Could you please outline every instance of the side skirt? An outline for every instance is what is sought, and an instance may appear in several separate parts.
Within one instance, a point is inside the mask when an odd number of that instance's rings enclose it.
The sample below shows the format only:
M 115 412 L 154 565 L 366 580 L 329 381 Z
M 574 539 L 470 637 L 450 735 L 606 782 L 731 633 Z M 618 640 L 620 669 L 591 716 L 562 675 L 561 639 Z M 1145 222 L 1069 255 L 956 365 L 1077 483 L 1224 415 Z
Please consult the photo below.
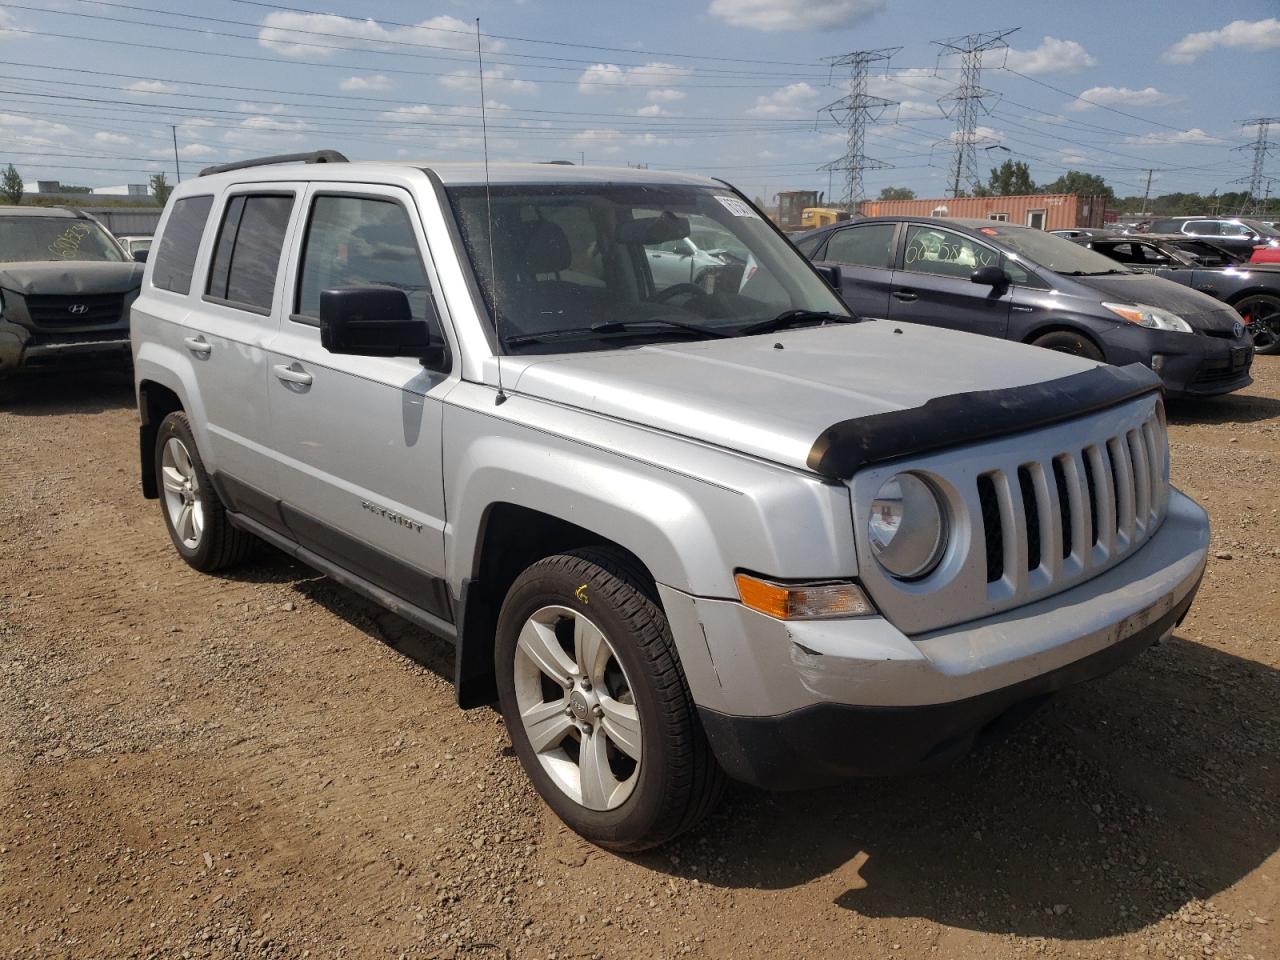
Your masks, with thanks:
M 453 642 L 457 643 L 457 626 L 420 607 L 414 605 L 308 549 L 262 523 L 242 514 L 228 511 L 227 515 L 232 524 L 256 536 L 342 585 L 359 593 L 383 607 L 430 632 Z

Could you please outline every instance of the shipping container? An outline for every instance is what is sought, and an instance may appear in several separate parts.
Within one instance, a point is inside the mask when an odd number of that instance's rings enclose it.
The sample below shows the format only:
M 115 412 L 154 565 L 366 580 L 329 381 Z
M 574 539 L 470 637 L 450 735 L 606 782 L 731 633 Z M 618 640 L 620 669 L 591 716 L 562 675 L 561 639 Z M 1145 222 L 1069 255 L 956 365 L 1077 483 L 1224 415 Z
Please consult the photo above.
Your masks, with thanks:
M 861 216 L 923 216 L 988 219 L 1009 222 L 1046 230 L 1104 226 L 1107 198 L 1044 194 L 1034 195 L 881 201 L 877 200 L 864 201 L 860 206 Z

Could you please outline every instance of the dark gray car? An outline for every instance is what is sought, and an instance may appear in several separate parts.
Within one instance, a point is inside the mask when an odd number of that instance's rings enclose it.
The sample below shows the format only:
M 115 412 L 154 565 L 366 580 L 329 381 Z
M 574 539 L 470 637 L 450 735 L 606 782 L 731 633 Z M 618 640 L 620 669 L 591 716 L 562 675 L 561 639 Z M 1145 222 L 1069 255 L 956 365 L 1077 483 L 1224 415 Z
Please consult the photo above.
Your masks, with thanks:
M 143 269 L 97 221 L 82 212 L 66 208 L 0 207 L 0 376 L 22 368 L 49 366 L 73 360 L 100 365 L 126 366 L 129 359 L 129 307 L 138 294 Z
M 1205 396 L 1230 392 L 1248 386 L 1254 351 L 1250 335 L 1233 309 L 1206 295 L 1161 278 L 1131 270 L 1070 241 L 1034 229 L 988 220 L 882 217 L 835 225 L 796 238 L 797 247 L 819 266 L 839 268 L 841 293 L 851 309 L 864 316 L 922 323 L 1039 345 L 1114 364 L 1144 363 L 1160 374 L 1168 394 Z

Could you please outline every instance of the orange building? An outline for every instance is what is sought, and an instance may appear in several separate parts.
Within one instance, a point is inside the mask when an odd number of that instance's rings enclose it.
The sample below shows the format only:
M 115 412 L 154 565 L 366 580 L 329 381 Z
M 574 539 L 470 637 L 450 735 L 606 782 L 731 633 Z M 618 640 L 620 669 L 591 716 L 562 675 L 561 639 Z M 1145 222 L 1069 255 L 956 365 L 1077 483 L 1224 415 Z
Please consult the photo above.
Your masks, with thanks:
M 859 211 L 862 216 L 927 216 L 989 219 L 1021 224 L 1045 230 L 1069 229 L 1075 227 L 1103 227 L 1106 208 L 1106 197 L 1085 197 L 1069 194 L 1056 195 L 1041 194 L 1033 195 L 905 200 L 868 200 L 860 204 Z

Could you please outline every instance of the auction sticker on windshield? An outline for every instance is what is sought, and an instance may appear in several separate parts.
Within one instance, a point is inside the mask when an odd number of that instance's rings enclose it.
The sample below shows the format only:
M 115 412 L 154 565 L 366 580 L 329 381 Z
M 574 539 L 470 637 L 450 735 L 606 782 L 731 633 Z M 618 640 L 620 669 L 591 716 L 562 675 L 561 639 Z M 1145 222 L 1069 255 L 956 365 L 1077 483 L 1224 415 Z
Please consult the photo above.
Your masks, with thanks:
M 746 217 L 757 218 L 755 211 L 746 203 L 738 198 L 716 195 L 715 199 L 721 203 L 732 215 L 739 217 Z

